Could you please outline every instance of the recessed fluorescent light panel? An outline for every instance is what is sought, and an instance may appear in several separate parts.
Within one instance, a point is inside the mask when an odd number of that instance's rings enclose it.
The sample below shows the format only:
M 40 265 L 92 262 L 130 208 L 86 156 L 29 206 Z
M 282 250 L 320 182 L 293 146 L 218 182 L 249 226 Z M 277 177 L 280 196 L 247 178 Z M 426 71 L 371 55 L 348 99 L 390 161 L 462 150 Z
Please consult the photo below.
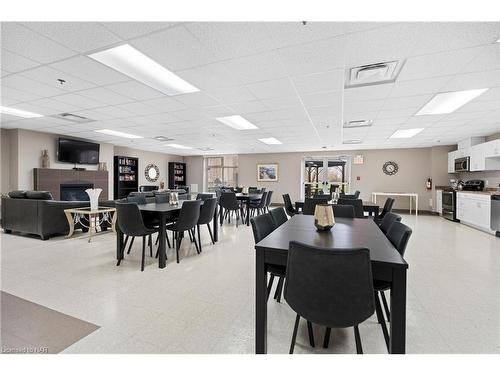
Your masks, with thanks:
M 130 45 L 123 45 L 88 55 L 89 57 L 122 73 L 159 91 L 169 96 L 190 93 L 200 91 L 198 88 L 192 85 L 159 64 Z
M 259 141 L 269 145 L 275 145 L 282 144 L 282 142 L 277 139 L 273 137 L 269 137 L 271 138 L 266 138 L 258 139 Z
M 135 135 L 118 131 L 107 129 L 103 129 L 99 130 L 95 130 L 95 132 L 114 136 L 119 137 L 132 139 L 136 139 L 143 138 L 142 136 Z
M 193 149 L 190 147 L 177 144 L 167 144 L 166 146 L 175 148 L 180 149 Z
M 43 115 L 27 111 L 17 109 L 3 106 L 0 106 L 0 113 L 2 113 L 14 116 L 26 118 L 36 118 L 43 117 Z
M 500 43 L 500 37 L 496 42 L 496 43 Z
M 233 116 L 229 116 L 216 118 L 218 121 L 226 125 L 238 130 L 245 130 L 258 129 L 258 127 L 251 123 L 240 115 L 231 115 Z
M 452 92 L 440 93 L 435 96 L 423 107 L 415 115 L 424 115 L 447 114 L 451 113 L 488 90 L 488 87 L 483 89 L 478 89 L 458 91 Z
M 411 129 L 402 129 L 398 130 L 391 135 L 390 137 L 391 139 L 402 138 L 410 138 L 416 135 L 425 129 L 423 128 L 415 128 Z

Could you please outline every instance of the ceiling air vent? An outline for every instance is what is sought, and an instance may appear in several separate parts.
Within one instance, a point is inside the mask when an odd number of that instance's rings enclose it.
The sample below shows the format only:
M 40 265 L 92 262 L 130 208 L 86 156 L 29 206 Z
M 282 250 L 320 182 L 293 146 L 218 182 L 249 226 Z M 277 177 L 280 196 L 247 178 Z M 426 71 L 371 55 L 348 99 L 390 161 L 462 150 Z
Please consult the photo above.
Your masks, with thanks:
M 345 140 L 344 139 L 343 144 L 359 144 L 363 142 L 360 140 Z
M 197 150 L 206 151 L 214 151 L 214 149 L 209 147 L 201 147 L 196 149 L 199 149 Z
M 356 128 L 371 127 L 373 123 L 373 120 L 355 120 L 351 121 L 346 121 L 343 126 L 343 128 Z
M 57 114 L 52 116 L 52 117 L 72 122 L 77 123 L 87 123 L 96 121 L 92 119 L 91 119 L 81 116 L 69 113 L 60 113 L 62 114 Z
M 175 139 L 164 136 L 157 136 L 153 138 L 156 140 L 164 142 L 167 141 L 171 141 L 175 140 Z
M 404 60 L 394 60 L 396 61 L 383 62 L 359 66 L 346 69 L 345 88 L 359 87 L 364 86 L 391 83 L 395 81 L 404 63 Z

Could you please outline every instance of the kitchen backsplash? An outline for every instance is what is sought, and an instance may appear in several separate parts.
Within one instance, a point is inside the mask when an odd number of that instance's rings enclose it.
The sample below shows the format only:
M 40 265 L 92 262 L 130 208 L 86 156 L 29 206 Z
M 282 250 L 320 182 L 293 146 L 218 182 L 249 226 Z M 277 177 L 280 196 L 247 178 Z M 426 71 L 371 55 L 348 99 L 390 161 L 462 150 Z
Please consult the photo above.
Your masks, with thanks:
M 488 183 L 487 187 L 491 188 L 498 187 L 500 183 L 500 171 L 486 171 L 484 172 L 467 172 L 454 174 L 457 179 L 466 181 L 467 180 L 477 179 L 481 180 L 487 181 Z M 450 178 L 453 178 L 452 174 L 450 174 Z

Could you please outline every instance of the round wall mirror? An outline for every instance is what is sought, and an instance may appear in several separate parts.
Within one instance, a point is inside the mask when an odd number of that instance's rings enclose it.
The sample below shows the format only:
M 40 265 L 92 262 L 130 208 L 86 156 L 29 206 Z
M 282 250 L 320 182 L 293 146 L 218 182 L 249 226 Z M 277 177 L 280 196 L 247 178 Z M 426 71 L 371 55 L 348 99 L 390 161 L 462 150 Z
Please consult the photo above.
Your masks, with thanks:
M 160 173 L 159 169 L 156 165 L 152 164 L 148 164 L 145 169 L 145 177 L 148 182 L 155 182 L 158 180 Z

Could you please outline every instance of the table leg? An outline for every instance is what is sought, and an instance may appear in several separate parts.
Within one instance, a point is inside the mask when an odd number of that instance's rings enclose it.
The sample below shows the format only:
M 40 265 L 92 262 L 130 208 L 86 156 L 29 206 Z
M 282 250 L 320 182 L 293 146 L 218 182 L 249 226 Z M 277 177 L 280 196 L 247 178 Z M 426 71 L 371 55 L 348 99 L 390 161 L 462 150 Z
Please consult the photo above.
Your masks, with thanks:
M 224 209 L 221 205 L 220 210 L 220 224 L 222 227 L 223 223 L 224 213 Z
M 249 226 L 250 224 L 250 200 L 249 198 L 246 202 L 246 225 Z
M 213 238 L 214 242 L 218 242 L 218 205 L 216 205 L 214 214 L 213 223 Z
M 159 237 L 159 269 L 160 267 L 162 269 L 166 267 L 166 228 L 165 230 L 166 224 L 166 213 L 164 212 L 160 212 Z
M 416 195 L 415 199 L 416 198 L 415 212 L 415 215 L 418 216 L 418 195 Z
M 267 274 L 265 264 L 265 256 L 264 251 L 256 250 L 256 306 L 255 315 L 256 319 L 255 344 L 255 350 L 256 354 L 266 354 L 267 350 Z
M 93 221 L 92 214 L 89 214 L 89 232 L 88 241 L 90 244 L 92 237 L 92 233 L 95 228 L 95 221 Z
M 116 234 L 116 257 L 118 262 L 117 265 L 118 266 L 123 258 L 123 250 L 122 252 L 124 238 L 123 234 L 120 229 L 118 225 L 117 227 Z
M 391 290 L 390 309 L 390 354 L 405 354 L 406 330 L 406 286 L 407 270 L 398 268 L 393 270 L 393 277 Z
M 117 218 L 116 211 L 114 211 L 110 214 L 114 215 L 112 217 L 111 227 L 112 231 L 116 233 L 116 220 Z
M 69 238 L 73 235 L 74 231 L 74 222 L 72 214 L 69 211 L 68 213 L 65 209 L 65 214 L 68 221 L 69 227 L 69 232 L 67 236 L 64 238 Z
M 413 197 L 409 196 L 409 212 L 410 216 L 412 212 L 412 198 Z

